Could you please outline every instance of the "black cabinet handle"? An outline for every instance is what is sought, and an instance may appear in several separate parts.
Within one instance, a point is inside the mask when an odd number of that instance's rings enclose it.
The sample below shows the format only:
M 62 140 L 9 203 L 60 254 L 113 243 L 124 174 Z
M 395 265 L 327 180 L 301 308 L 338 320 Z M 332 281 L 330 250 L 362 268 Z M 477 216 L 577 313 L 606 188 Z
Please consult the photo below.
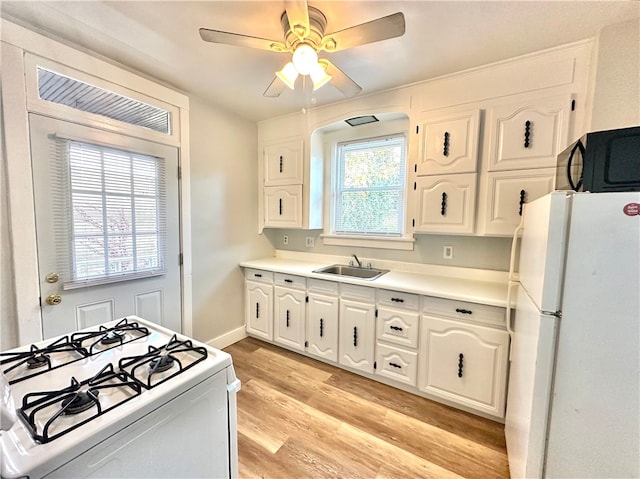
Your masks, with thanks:
M 290 311 L 288 310 L 286 310 L 286 327 L 289 328 L 290 324 Z
M 256 305 L 256 319 L 260 318 L 259 317 L 260 312 L 259 311 L 259 302 L 257 302 Z
M 354 327 L 353 330 L 353 346 L 356 347 L 357 347 L 357 327 Z
M 441 210 L 441 215 L 445 217 L 447 205 L 447 193 L 445 192 L 442 193 Z
M 520 192 L 519 199 L 519 216 L 522 216 L 523 211 L 523 207 L 525 203 L 526 193 L 526 192 L 523 188 Z
M 394 326 L 390 326 L 390 330 L 391 329 L 395 331 L 403 331 L 403 328 L 402 327 Z
M 282 173 L 283 171 L 283 157 L 284 156 L 280 155 L 279 160 L 279 172 Z
M 287 283 L 293 283 L 293 280 L 289 279 L 284 279 L 284 282 Z
M 449 132 L 445 132 L 444 135 L 443 154 L 444 156 L 448 156 L 449 154 L 449 150 L 450 136 Z
M 279 215 L 282 215 L 283 211 L 283 205 L 281 197 L 279 200 Z
M 391 363 L 390 361 L 389 366 L 400 369 L 402 368 L 402 366 L 392 362 Z
M 391 299 L 392 302 L 396 302 L 403 303 L 404 301 L 405 300 L 401 298 L 397 298 L 393 297 Z
M 464 357 L 462 353 L 460 353 L 458 357 L 458 377 L 461 378 L 462 378 L 463 374 L 463 361 Z
M 262 274 L 257 273 L 253 275 L 255 276 L 253 277 L 261 278 L 262 276 Z
M 458 308 L 457 307 L 455 311 L 462 314 L 472 314 L 472 311 L 470 310 Z
M 524 145 L 525 148 L 529 148 L 531 143 L 530 142 L 530 141 L 532 122 L 528 120 L 525 123 Z
M 320 318 L 320 337 L 323 337 L 323 318 Z

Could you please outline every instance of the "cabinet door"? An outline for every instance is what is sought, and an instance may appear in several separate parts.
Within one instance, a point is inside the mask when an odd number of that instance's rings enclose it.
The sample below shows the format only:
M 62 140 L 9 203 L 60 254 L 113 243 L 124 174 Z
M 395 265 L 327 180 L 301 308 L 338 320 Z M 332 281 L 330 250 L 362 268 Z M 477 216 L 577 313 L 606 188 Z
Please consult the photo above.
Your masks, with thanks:
M 312 294 L 308 295 L 309 300 L 307 310 L 307 323 L 308 353 L 331 361 L 337 362 L 338 358 L 338 298 L 334 297 Z
M 487 109 L 487 126 L 489 146 L 489 171 L 554 167 L 557 155 L 568 145 L 571 108 L 572 98 L 568 95 L 546 98 L 522 98 L 512 103 Z
M 245 281 L 245 304 L 246 330 L 249 335 L 268 340 L 273 340 L 273 286 L 252 281 Z
M 474 229 L 476 197 L 476 174 L 457 174 L 446 176 L 440 176 L 418 177 L 415 185 L 414 192 L 417 203 L 415 211 L 416 215 L 414 227 L 414 232 L 445 233 L 473 233 Z
M 459 322 L 424 316 L 420 350 L 419 389 L 428 393 L 498 417 L 504 417 L 509 336 L 506 331 L 473 325 L 466 325 Z
M 438 175 L 456 173 L 472 173 L 476 172 L 478 156 L 478 149 L 480 110 L 473 110 L 454 113 L 425 115 L 424 119 L 418 121 L 417 135 L 418 139 L 418 148 L 416 174 L 420 176 L 427 175 Z
M 265 167 L 264 186 L 294 185 L 303 183 L 303 140 L 299 138 L 291 140 L 281 141 L 264 146 L 264 163 Z
M 305 300 L 306 296 L 304 292 L 278 287 L 274 287 L 274 342 L 299 350 L 304 351 L 305 335 Z
M 505 172 L 491 172 L 487 174 L 487 189 L 488 193 L 486 196 L 487 206 L 485 215 L 483 219 L 483 233 L 489 235 L 512 236 L 521 219 L 524 205 L 554 190 L 556 168 L 544 168 L 532 170 L 520 170 Z
M 373 373 L 375 338 L 375 303 L 364 303 L 341 299 L 339 307 L 339 363 L 369 373 Z
M 302 185 L 295 186 L 264 187 L 265 220 L 264 227 L 289 228 L 296 228 L 302 226 Z

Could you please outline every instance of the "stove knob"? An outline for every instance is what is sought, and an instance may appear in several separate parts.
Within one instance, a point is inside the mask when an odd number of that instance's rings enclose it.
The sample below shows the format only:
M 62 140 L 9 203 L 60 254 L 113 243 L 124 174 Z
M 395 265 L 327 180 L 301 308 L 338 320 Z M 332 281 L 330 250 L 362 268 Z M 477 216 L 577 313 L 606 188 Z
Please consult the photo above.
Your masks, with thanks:
M 46 299 L 47 304 L 52 305 L 52 306 L 60 304 L 62 301 L 62 297 L 58 294 L 50 294 Z
M 48 273 L 45 278 L 48 283 L 55 283 L 59 280 L 59 276 L 58 273 Z

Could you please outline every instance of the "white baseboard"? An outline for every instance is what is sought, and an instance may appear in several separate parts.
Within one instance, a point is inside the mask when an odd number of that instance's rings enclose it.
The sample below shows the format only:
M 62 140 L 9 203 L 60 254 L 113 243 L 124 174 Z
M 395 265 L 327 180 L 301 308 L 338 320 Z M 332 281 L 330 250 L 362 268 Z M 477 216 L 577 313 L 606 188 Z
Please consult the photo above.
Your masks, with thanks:
M 235 343 L 247 337 L 246 331 L 246 327 L 244 325 L 240 327 L 226 333 L 222 335 L 207 341 L 207 344 L 218 349 L 222 349 Z

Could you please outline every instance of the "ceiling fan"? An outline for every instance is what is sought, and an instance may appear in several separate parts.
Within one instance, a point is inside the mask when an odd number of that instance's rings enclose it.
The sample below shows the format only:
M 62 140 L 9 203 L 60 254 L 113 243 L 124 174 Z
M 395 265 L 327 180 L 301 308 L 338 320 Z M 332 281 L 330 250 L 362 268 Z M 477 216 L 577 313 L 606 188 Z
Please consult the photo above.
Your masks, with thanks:
M 284 33 L 284 42 L 265 39 L 241 34 L 201 28 L 199 30 L 202 39 L 209 42 L 254 48 L 280 53 L 287 52 L 292 53 L 292 59 L 277 74 L 263 94 L 267 97 L 278 97 L 286 87 L 293 89 L 298 75 L 310 75 L 315 90 L 330 82 L 347 97 L 357 95 L 362 89 L 358 84 L 326 58 L 318 58 L 318 53 L 323 52 L 330 53 L 403 35 L 405 31 L 405 22 L 403 13 L 399 12 L 329 34 L 325 35 L 327 20 L 324 14 L 318 9 L 307 5 L 307 0 L 287 0 L 280 20 Z

